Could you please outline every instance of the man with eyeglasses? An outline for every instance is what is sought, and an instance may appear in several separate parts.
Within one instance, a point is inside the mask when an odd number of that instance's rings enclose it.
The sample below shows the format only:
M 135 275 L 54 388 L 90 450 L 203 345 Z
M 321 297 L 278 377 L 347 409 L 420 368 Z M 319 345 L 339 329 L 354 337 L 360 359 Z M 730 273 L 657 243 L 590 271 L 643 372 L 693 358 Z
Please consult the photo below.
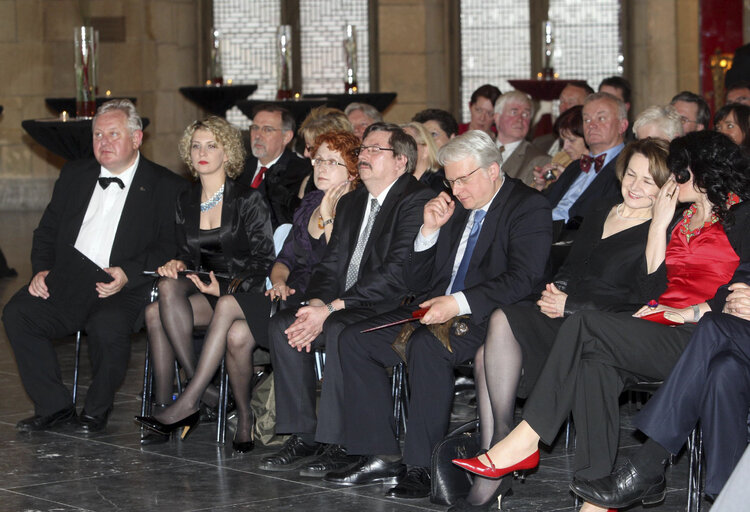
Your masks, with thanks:
M 459 124 L 458 135 L 462 134 L 470 130 L 480 130 L 485 132 L 493 138 L 496 136 L 496 129 L 493 122 L 494 118 L 494 106 L 497 100 L 501 95 L 501 91 L 495 86 L 490 84 L 486 84 L 481 86 L 472 93 L 469 104 L 470 118 L 470 123 Z
M 244 170 L 238 180 L 246 185 L 257 189 L 262 193 L 270 207 L 272 225 L 275 230 L 279 225 L 293 222 L 293 214 L 300 202 L 299 194 L 301 183 L 312 171 L 309 160 L 301 158 L 286 147 L 294 136 L 295 125 L 294 118 L 286 109 L 273 104 L 265 104 L 259 106 L 255 112 L 250 128 L 251 154 L 247 157 Z
M 511 91 L 500 97 L 495 104 L 495 114 L 494 118 L 497 131 L 497 138 L 496 143 L 502 154 L 503 160 L 502 170 L 507 175 L 528 184 L 532 183 L 534 168 L 543 166 L 551 161 L 551 157 L 525 140 L 529 130 L 531 120 L 533 116 L 533 106 L 528 95 L 519 91 Z
M 681 118 L 684 134 L 696 131 L 700 131 L 708 128 L 710 121 L 710 110 L 707 103 L 701 96 L 689 91 L 682 91 L 673 97 L 670 103 L 675 109 Z
M 299 470 L 302 476 L 321 477 L 328 471 L 346 466 L 352 462 L 341 446 L 344 442 L 343 423 L 343 391 L 338 349 L 338 337 L 344 326 L 396 308 L 409 294 L 402 271 L 421 222 L 423 206 L 435 193 L 412 177 L 418 154 L 414 139 L 395 124 L 375 123 L 367 128 L 359 154 L 359 177 L 364 185 L 343 196 L 337 204 L 332 234 L 325 255 L 313 271 L 306 294 L 308 305 L 300 308 L 283 310 L 270 320 L 269 333 L 276 397 L 276 432 L 293 434 L 278 452 L 262 459 L 258 468 L 269 471 Z M 313 350 L 325 348 L 326 364 L 318 410 L 316 415 L 316 383 Z
M 347 327 L 340 337 L 340 362 L 344 378 L 346 447 L 349 453 L 361 455 L 352 467 L 327 474 L 326 481 L 344 485 L 357 485 L 386 480 L 402 479 L 385 494 L 397 498 L 423 498 L 430 494 L 430 459 L 433 447 L 447 434 L 454 388 L 453 368 L 471 359 L 484 340 L 490 316 L 497 307 L 519 302 L 541 288 L 552 235 L 550 206 L 541 194 L 501 172 L 502 157 L 491 138 L 482 131 L 470 131 L 455 138 L 440 150 L 438 156 L 453 195 L 443 192 L 425 205 L 422 225 L 411 246 L 411 253 L 404 271 L 407 284 L 419 299 L 414 303 Z M 403 361 L 407 362 L 410 390 L 409 411 L 403 455 L 396 439 L 389 379 L 385 369 Z M 411 317 L 417 308 L 428 309 L 419 323 L 386 326 L 394 322 Z M 361 332 L 374 327 L 384 327 L 370 332 Z

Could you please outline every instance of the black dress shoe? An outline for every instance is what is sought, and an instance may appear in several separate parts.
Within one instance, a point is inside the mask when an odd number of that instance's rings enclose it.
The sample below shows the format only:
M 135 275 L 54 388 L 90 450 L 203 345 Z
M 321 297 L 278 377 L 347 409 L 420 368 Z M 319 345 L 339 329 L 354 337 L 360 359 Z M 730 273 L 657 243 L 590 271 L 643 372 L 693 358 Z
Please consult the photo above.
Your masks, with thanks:
M 349 468 L 337 471 L 329 472 L 324 478 L 325 481 L 341 485 L 359 485 L 385 481 L 397 481 L 404 477 L 407 471 L 405 466 L 401 461 L 389 462 L 384 460 L 376 456 L 361 456 L 359 461 Z
M 51 428 L 69 423 L 75 418 L 76 413 L 75 408 L 71 405 L 52 414 L 44 416 L 36 415 L 22 420 L 17 423 L 16 427 L 19 431 L 26 432 L 38 431 L 51 429 Z
M 653 478 L 648 478 L 637 470 L 629 460 L 623 465 L 619 467 L 609 476 L 594 480 L 574 479 L 570 486 L 571 490 L 586 501 L 602 507 L 620 509 L 624 508 L 641 501 L 644 505 L 657 504 L 665 499 L 666 480 L 663 474 Z
M 408 470 L 406 475 L 397 485 L 386 492 L 386 496 L 403 499 L 416 499 L 430 496 L 431 482 L 430 473 L 428 469 L 424 467 L 415 466 Z
M 304 464 L 310 461 L 312 457 L 316 457 L 322 452 L 323 446 L 319 444 L 311 445 L 305 444 L 298 435 L 292 435 L 284 444 L 280 450 L 274 454 L 263 458 L 260 462 L 259 469 L 269 471 L 286 471 L 299 469 Z
M 320 478 L 324 477 L 328 472 L 341 470 L 349 467 L 358 461 L 360 457 L 348 455 L 345 449 L 339 445 L 335 444 L 328 445 L 321 455 L 304 465 L 300 470 L 300 476 Z
M 78 419 L 79 425 L 77 431 L 80 433 L 88 434 L 102 432 L 105 430 L 111 408 L 109 409 L 102 415 L 98 416 L 88 415 L 83 409 Z

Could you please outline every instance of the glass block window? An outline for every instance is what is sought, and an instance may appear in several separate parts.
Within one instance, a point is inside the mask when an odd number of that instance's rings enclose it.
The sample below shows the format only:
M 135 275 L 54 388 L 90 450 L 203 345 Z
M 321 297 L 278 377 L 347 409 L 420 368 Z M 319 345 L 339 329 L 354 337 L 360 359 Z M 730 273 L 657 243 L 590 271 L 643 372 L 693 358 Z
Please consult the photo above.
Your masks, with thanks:
M 221 54 L 224 79 L 232 79 L 234 83 L 257 83 L 258 88 L 252 97 L 269 99 L 276 98 L 276 59 L 275 36 L 277 27 L 280 23 L 280 0 L 214 0 L 214 24 L 221 34 Z M 227 114 L 227 120 L 233 124 L 243 128 L 248 126 L 249 120 L 234 106 Z
M 345 71 L 343 43 L 346 24 L 354 24 L 356 29 L 358 66 L 357 75 L 358 87 L 361 92 L 369 92 L 368 4 L 367 0 L 300 0 L 302 93 L 343 93 Z
M 621 75 L 623 71 L 623 61 L 620 28 L 620 0 L 549 0 L 549 18 L 553 22 L 555 43 L 554 68 L 561 78 L 570 78 L 585 79 L 595 91 L 601 80 L 609 76 Z
M 507 80 L 518 78 L 529 78 L 531 71 L 529 18 L 529 0 L 504 0 L 493 2 L 482 0 L 461 0 L 460 28 L 461 36 L 462 58 L 461 68 L 462 72 L 461 95 L 462 117 L 465 123 L 470 119 L 468 105 L 472 92 L 481 85 L 488 83 L 495 85 L 505 92 L 512 89 Z

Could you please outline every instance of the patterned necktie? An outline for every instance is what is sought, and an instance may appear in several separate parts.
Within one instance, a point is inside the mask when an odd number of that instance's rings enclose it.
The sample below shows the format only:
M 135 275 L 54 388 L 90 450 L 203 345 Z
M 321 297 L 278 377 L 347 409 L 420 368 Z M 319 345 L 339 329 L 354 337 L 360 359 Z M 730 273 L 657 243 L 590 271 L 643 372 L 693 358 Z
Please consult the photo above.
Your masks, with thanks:
M 265 172 L 268 170 L 267 167 L 263 166 L 264 167 L 261 167 L 258 173 L 253 180 L 251 184 L 251 188 L 257 189 L 260 185 L 262 183 Z
M 464 289 L 464 283 L 470 262 L 482 225 L 482 221 L 486 214 L 485 210 L 475 210 L 473 223 L 462 259 L 457 271 L 450 293 L 455 293 Z
M 117 183 L 122 190 L 125 186 L 121 179 L 116 177 L 99 177 L 98 180 L 99 185 L 105 190 L 111 183 Z
M 602 169 L 604 161 L 606 157 L 606 152 L 594 158 L 588 155 L 582 155 L 580 159 L 580 167 L 583 172 L 588 173 L 591 169 L 593 163 L 596 174 Z
M 373 198 L 371 201 L 371 208 L 366 226 L 364 230 L 359 238 L 353 254 L 351 258 L 347 272 L 345 286 L 345 290 L 350 289 L 357 281 L 360 263 L 363 255 L 364 249 L 366 245 L 376 217 L 380 209 L 377 199 Z

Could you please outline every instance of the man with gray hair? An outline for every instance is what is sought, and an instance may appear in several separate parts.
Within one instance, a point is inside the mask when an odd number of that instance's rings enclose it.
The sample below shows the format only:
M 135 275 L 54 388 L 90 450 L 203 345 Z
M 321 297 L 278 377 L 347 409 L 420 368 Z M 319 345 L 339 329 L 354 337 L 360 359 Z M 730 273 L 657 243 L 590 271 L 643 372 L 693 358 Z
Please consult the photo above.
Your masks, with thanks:
M 347 105 L 344 112 L 352 125 L 355 135 L 362 141 L 366 129 L 371 125 L 383 121 L 382 115 L 375 107 L 366 103 L 354 102 Z
M 528 185 L 532 185 L 534 168 L 543 166 L 551 161 L 551 156 L 524 140 L 528 133 L 533 113 L 533 105 L 528 95 L 519 91 L 511 91 L 499 97 L 495 105 L 495 125 L 497 129 L 497 144 L 500 149 L 504 162 L 501 169 L 509 176 L 518 179 Z
M 403 479 L 385 494 L 398 498 L 419 498 L 428 496 L 430 491 L 430 459 L 433 447 L 447 433 L 454 387 L 453 367 L 471 359 L 484 340 L 489 318 L 495 308 L 521 301 L 541 288 L 552 236 L 550 207 L 542 195 L 519 181 L 505 176 L 501 169 L 502 157 L 489 135 L 475 130 L 454 138 L 439 151 L 439 160 L 446 173 L 446 186 L 452 187 L 453 197 L 445 192 L 425 204 L 421 228 L 414 240 L 404 273 L 407 285 L 417 298 L 414 303 L 347 327 L 340 336 L 340 362 L 344 378 L 346 447 L 349 454 L 360 455 L 358 462 L 349 468 L 328 474 L 325 480 L 342 485 L 355 485 L 390 479 Z M 403 458 L 394 431 L 390 385 L 385 368 L 393 366 L 405 360 L 409 368 L 410 406 Z M 421 307 L 421 324 L 410 323 L 403 332 L 401 324 L 365 333 L 361 331 L 411 317 Z
M 175 255 L 175 199 L 186 183 L 179 176 L 143 157 L 139 151 L 143 136 L 141 120 L 130 100 L 112 100 L 102 105 L 93 120 L 93 159 L 65 163 L 55 185 L 52 197 L 34 233 L 31 257 L 33 276 L 29 285 L 18 291 L 3 310 L 3 322 L 17 361 L 20 376 L 25 389 L 35 406 L 35 415 L 17 423 L 17 429 L 23 431 L 49 430 L 61 427 L 76 417 L 76 410 L 69 391 L 62 381 L 59 366 L 51 340 L 85 329 L 92 367 L 92 379 L 79 420 L 79 429 L 85 434 L 104 430 L 118 388 L 125 376 L 130 354 L 130 337 L 137 319 L 145 306 L 152 279 L 143 275 L 143 271 L 152 270 Z

